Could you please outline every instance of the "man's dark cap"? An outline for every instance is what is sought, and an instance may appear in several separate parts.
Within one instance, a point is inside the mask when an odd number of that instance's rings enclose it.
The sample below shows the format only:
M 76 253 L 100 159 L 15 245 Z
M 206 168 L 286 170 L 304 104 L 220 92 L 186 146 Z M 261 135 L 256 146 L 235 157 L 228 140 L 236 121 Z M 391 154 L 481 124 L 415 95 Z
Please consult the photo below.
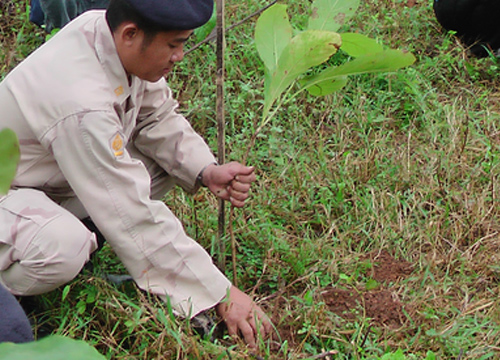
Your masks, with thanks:
M 162 28 L 176 30 L 190 30 L 199 27 L 208 22 L 212 15 L 214 4 L 214 0 L 126 0 L 143 18 Z

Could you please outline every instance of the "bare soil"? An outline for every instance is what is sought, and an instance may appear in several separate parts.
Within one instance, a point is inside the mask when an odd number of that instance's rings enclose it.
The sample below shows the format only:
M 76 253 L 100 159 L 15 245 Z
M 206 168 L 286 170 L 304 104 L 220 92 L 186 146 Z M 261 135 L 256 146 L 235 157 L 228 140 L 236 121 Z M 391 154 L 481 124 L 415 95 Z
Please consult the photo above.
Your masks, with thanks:
M 373 279 L 380 283 L 380 286 L 372 290 L 368 290 L 356 288 L 345 289 L 335 288 L 327 289 L 321 294 L 330 311 L 348 320 L 356 320 L 360 315 L 371 319 L 372 324 L 380 326 L 386 326 L 393 329 L 400 328 L 407 320 L 403 310 L 406 306 L 400 302 L 397 295 L 388 288 L 384 288 L 395 282 L 408 276 L 413 270 L 411 264 L 404 260 L 397 260 L 385 250 L 370 253 L 361 258 L 362 260 L 371 262 L 371 274 L 367 274 L 369 278 Z
M 388 331 L 392 333 L 397 330 L 406 331 L 410 321 L 407 314 L 414 319 L 415 313 L 411 304 L 406 304 L 400 300 L 397 289 L 398 282 L 408 277 L 413 271 L 413 266 L 406 260 L 394 258 L 389 252 L 384 250 L 371 252 L 359 258 L 361 262 L 369 264 L 369 270 L 363 275 L 367 279 L 377 280 L 378 286 L 367 291 L 366 286 L 359 285 L 357 286 L 347 285 L 323 288 L 316 300 L 324 303 L 328 311 L 337 315 L 342 319 L 342 323 L 334 324 L 340 330 L 349 323 L 368 321 L 371 327 L 381 328 L 383 332 Z M 276 297 L 273 302 L 273 323 L 279 324 L 280 342 L 286 341 L 292 346 L 300 343 L 301 335 L 297 334 L 297 319 L 287 318 L 286 314 L 292 312 L 287 310 L 301 305 L 290 299 L 289 293 L 286 297 L 282 296 Z

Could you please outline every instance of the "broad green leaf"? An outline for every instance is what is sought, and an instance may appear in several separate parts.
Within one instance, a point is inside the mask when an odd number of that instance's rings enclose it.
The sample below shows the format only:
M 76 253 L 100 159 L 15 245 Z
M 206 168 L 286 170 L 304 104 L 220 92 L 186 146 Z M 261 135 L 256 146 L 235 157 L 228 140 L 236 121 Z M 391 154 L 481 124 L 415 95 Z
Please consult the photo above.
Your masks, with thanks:
M 373 39 L 358 33 L 341 33 L 342 40 L 342 44 L 341 49 L 349 55 L 353 57 L 358 57 L 363 55 L 375 53 L 383 51 L 384 49 L 382 45 L 378 43 Z
M 20 155 L 18 140 L 15 132 L 9 129 L 3 129 L 0 133 L 0 194 L 4 194 L 8 192 L 11 183 L 15 176 Z
M 361 0 L 315 0 L 312 6 L 312 13 L 309 19 L 308 25 L 308 29 L 313 30 L 323 30 L 336 32 L 343 25 L 352 17 L 359 6 Z
M 308 30 L 300 33 L 292 39 L 289 45 L 283 50 L 276 69 L 271 75 L 271 79 L 266 83 L 265 94 L 265 101 L 263 114 L 263 118 L 266 118 L 268 112 L 274 102 L 284 90 L 290 86 L 297 77 L 312 67 L 320 64 L 326 61 L 337 51 L 341 44 L 340 34 L 328 31 Z
M 292 27 L 289 21 L 286 11 L 287 5 L 275 4 L 265 11 L 262 14 L 257 21 L 255 31 L 255 41 L 258 53 L 266 67 L 267 71 L 272 72 L 275 70 L 282 52 L 289 44 L 292 38 Z
M 341 89 L 347 85 L 348 80 L 348 76 L 340 76 L 330 79 L 332 80 L 321 82 L 320 84 L 312 86 L 306 88 L 309 93 L 314 96 L 322 96 L 330 94 Z
M 309 77 L 300 82 L 301 86 L 306 89 L 312 94 L 317 96 L 330 94 L 332 92 L 330 83 L 337 80 L 338 77 L 365 73 L 378 72 L 389 72 L 414 64 L 415 58 L 411 53 L 398 50 L 385 50 L 378 53 L 361 56 L 351 61 L 337 67 L 330 68 L 318 74 Z
M 207 37 L 209 36 L 216 26 L 217 20 L 217 16 L 216 12 L 215 3 L 214 4 L 214 10 L 212 16 L 207 23 L 200 27 L 195 29 L 194 31 L 194 35 L 197 42 L 201 42 L 202 41 Z
M 95 349 L 83 341 L 73 339 L 56 335 L 52 335 L 37 341 L 22 344 L 6 343 L 0 344 L 0 360 L 24 360 L 28 359 L 45 360 L 102 360 L 106 358 Z

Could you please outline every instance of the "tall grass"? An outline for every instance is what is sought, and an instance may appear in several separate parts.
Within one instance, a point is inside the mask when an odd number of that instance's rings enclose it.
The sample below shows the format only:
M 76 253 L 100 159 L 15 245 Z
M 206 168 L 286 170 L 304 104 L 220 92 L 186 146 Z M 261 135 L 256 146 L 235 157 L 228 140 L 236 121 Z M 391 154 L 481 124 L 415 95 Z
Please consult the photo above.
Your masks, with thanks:
M 171 315 L 168 305 L 142 294 L 131 285 L 113 286 L 101 278 L 103 273 L 125 272 L 109 247 L 98 254 L 93 272 L 85 272 L 67 287 L 37 298 L 41 314 L 35 317 L 37 329 L 52 328 L 58 333 L 85 339 L 111 359 L 252 359 L 301 359 L 331 350 L 339 351 L 335 359 L 376 358 L 401 348 L 410 358 L 424 358 L 429 350 L 442 359 L 492 359 L 500 357 L 500 304 L 498 283 L 500 279 L 500 193 L 498 184 L 500 169 L 499 63 L 495 58 L 475 59 L 453 37 L 442 30 L 434 18 L 430 0 L 409 7 L 403 0 L 364 0 L 354 20 L 342 31 L 358 31 L 391 46 L 414 52 L 418 61 L 410 68 L 391 74 L 357 76 L 339 93 L 320 99 L 303 95 L 286 104 L 259 136 L 249 154 L 248 163 L 258 167 L 258 179 L 247 207 L 236 211 L 233 226 L 238 244 L 237 275 L 240 287 L 253 294 L 274 320 L 279 336 L 262 341 L 259 353 L 253 353 L 226 338 L 201 339 L 186 322 Z M 253 20 L 227 34 L 226 112 L 227 116 L 227 158 L 237 160 L 243 158 L 262 112 L 263 69 L 253 44 Z M 411 262 L 415 269 L 410 276 L 387 286 L 391 293 L 409 309 L 403 326 L 397 329 L 374 325 L 362 312 L 349 321 L 330 311 L 320 296 L 324 289 L 343 286 L 362 287 L 370 280 L 360 259 L 370 251 L 388 250 L 394 257 Z M 168 79 L 195 128 L 216 148 L 215 103 L 215 46 L 208 44 L 190 54 Z M 187 231 L 213 253 L 217 227 L 217 201 L 204 189 L 194 197 L 176 190 L 164 199 L 184 223 Z M 20 33 L 1 48 L 0 59 L 14 59 L 1 69 L 3 74 L 26 54 L 25 44 L 38 46 L 37 33 L 25 20 L 22 11 L 9 14 Z M 265 1 L 227 2 L 227 24 L 232 24 L 264 5 Z M 289 9 L 293 25 L 304 26 L 306 5 L 290 0 Z

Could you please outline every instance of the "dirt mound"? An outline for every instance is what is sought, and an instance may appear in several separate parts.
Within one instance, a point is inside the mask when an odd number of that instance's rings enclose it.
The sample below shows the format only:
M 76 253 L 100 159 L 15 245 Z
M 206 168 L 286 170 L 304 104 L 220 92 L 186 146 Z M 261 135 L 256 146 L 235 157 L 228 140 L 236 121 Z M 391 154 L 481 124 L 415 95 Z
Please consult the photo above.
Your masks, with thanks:
M 401 327 L 406 321 L 406 317 L 403 311 L 404 306 L 390 291 L 386 290 L 359 292 L 354 289 L 349 290 L 343 289 L 331 289 L 322 293 L 323 298 L 330 311 L 348 320 L 356 320 L 357 318 L 364 317 L 370 318 L 373 324 L 386 326 L 393 329 Z
M 405 260 L 401 259 L 396 259 L 385 250 L 380 251 L 375 251 L 367 254 L 360 259 L 366 261 L 371 261 L 372 265 L 370 274 L 367 274 L 374 280 L 388 284 L 405 278 L 413 272 L 413 268 L 412 264 Z
M 398 296 L 389 289 L 382 288 L 384 285 L 393 283 L 408 276 L 413 270 L 412 264 L 404 260 L 397 260 L 385 250 L 368 253 L 360 259 L 371 262 L 370 271 L 366 276 L 382 284 L 382 285 L 373 290 L 360 289 L 352 287 L 343 289 L 339 288 L 327 289 L 321 294 L 325 303 L 328 307 L 330 311 L 348 320 L 354 320 L 360 317 L 369 317 L 374 325 L 379 325 L 386 326 L 390 328 L 400 328 L 407 320 L 408 306 L 403 305 L 398 298 Z

